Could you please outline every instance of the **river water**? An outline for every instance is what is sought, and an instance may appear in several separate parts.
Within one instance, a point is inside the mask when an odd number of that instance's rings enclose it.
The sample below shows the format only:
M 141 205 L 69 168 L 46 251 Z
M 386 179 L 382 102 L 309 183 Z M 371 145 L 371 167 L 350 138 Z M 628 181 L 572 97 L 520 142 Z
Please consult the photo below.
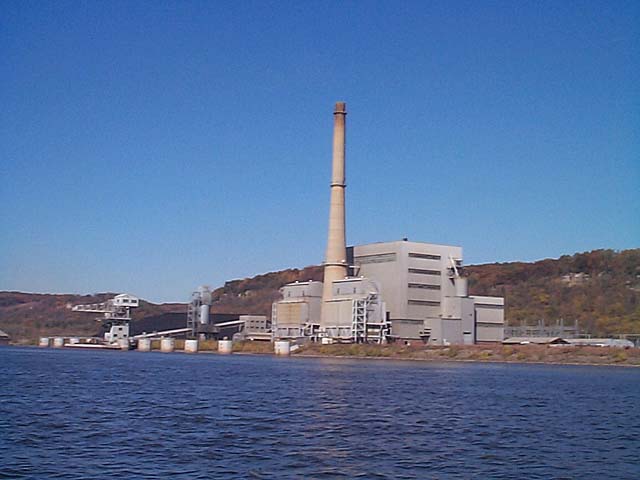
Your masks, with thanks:
M 65 479 L 139 478 L 144 479 L 284 479 L 288 478 L 437 479 L 640 479 L 640 369 L 604 367 L 285 358 L 239 355 L 230 356 L 65 350 L 1 347 L 0 360 L 0 478 Z

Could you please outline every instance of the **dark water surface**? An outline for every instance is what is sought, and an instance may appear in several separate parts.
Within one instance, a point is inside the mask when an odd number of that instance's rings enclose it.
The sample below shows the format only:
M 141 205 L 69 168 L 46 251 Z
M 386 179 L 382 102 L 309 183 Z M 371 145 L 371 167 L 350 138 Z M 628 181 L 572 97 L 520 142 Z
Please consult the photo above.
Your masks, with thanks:
M 126 352 L 97 352 L 3 347 L 0 356 L 0 478 L 66 479 L 111 478 L 223 479 L 227 478 L 500 479 L 640 479 L 640 369 L 633 368 L 375 361 L 174 354 Z

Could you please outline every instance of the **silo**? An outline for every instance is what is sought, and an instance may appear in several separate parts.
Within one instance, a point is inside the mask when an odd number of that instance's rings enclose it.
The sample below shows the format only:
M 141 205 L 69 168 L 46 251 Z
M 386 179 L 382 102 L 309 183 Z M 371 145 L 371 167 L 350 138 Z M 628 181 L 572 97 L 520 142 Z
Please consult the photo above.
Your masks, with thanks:
M 197 294 L 199 299 L 200 305 L 198 309 L 198 322 L 202 325 L 209 325 L 209 318 L 210 306 L 212 302 L 212 295 L 209 286 L 200 286 L 197 290 Z

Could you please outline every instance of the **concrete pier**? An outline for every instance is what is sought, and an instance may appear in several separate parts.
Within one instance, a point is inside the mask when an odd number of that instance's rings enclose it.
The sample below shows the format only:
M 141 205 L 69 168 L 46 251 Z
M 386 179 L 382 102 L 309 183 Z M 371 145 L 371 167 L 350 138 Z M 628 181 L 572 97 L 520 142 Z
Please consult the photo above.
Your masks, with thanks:
M 161 352 L 168 353 L 173 352 L 175 348 L 175 340 L 172 338 L 162 338 L 160 348 L 161 346 Z
M 232 353 L 233 343 L 231 340 L 222 340 L 218 341 L 218 353 L 223 354 L 230 354 Z
M 151 351 L 151 339 L 145 338 L 138 340 L 137 350 L 143 352 L 147 352 Z
M 282 356 L 290 356 L 291 346 L 289 341 L 277 341 L 275 342 L 274 343 L 274 351 L 275 355 Z
M 197 353 L 198 351 L 199 343 L 198 345 L 198 340 L 192 339 L 187 339 L 189 340 L 185 340 L 184 349 L 185 353 Z

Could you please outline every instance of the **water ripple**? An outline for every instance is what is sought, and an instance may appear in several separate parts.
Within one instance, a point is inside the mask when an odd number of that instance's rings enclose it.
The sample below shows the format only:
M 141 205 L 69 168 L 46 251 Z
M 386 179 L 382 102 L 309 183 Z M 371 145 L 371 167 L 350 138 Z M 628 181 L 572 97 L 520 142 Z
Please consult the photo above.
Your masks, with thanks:
M 148 479 L 297 479 L 421 479 L 516 478 L 539 479 L 640 479 L 638 461 L 640 450 L 640 370 L 631 369 L 478 364 L 447 364 L 329 359 L 280 359 L 269 357 L 97 352 L 0 348 L 0 478 L 51 479 L 133 478 Z

